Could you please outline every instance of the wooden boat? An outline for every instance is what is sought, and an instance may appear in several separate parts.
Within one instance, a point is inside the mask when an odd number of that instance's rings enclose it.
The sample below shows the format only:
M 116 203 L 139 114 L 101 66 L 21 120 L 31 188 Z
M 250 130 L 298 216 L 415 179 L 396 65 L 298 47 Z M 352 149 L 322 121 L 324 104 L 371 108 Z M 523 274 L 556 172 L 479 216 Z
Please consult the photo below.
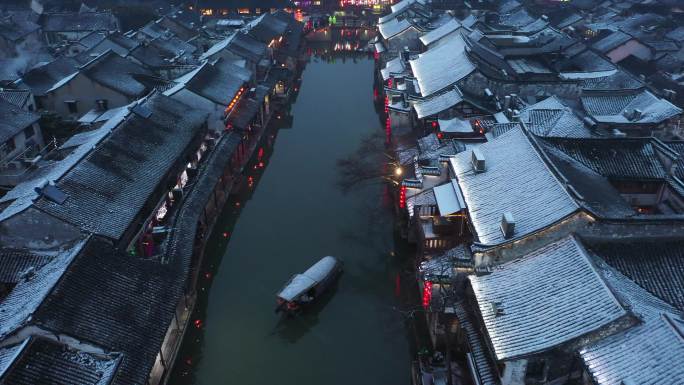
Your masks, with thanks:
M 303 273 L 294 275 L 286 284 L 277 295 L 277 302 L 276 313 L 283 311 L 287 313 L 295 313 L 301 310 L 302 307 L 315 301 L 325 290 L 329 288 L 342 271 L 342 263 L 334 257 L 330 256 L 325 256 Z

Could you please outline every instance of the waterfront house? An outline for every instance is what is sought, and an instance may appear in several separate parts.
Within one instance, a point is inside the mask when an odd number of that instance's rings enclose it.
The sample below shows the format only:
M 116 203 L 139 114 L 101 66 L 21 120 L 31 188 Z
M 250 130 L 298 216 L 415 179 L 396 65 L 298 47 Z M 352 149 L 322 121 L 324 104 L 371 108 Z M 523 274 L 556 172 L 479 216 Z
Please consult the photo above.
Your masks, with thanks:
M 466 304 L 473 304 L 472 312 L 461 312 L 462 324 L 474 324 L 475 328 L 463 328 L 461 338 L 470 348 L 471 371 L 475 379 L 489 378 L 504 384 L 519 384 L 578 381 L 602 384 L 636 381 L 654 381 L 662 375 L 670 379 L 679 378 L 684 374 L 676 365 L 666 365 L 656 369 L 643 360 L 644 356 L 660 356 L 659 362 L 675 362 L 684 358 L 684 346 L 679 338 L 672 338 L 678 331 L 681 313 L 645 290 L 589 252 L 576 237 L 568 237 L 542 247 L 482 275 L 470 276 Z M 639 342 L 652 337 L 649 344 Z
M 35 100 L 36 110 L 46 110 L 48 106 L 47 93 L 54 85 L 59 83 L 64 78 L 76 72 L 80 64 L 72 58 L 62 57 L 54 60 L 48 63 L 40 65 L 30 70 L 14 82 L 16 87 L 30 90 L 33 95 Z
M 76 119 L 91 109 L 96 109 L 104 110 L 125 105 L 149 92 L 149 87 L 144 81 L 144 77 L 154 77 L 153 72 L 127 59 L 123 58 L 110 49 L 90 61 L 76 68 L 73 72 L 55 83 L 46 92 L 45 103 L 40 106 L 44 109 L 54 112 L 59 116 L 66 119 Z
M 174 81 L 176 85 L 163 93 L 194 108 L 209 112 L 208 124 L 210 130 L 221 132 L 226 128 L 225 118 L 233 109 L 237 107 L 242 98 L 246 96 L 250 87 L 253 74 L 248 70 L 231 63 L 220 60 L 215 63 L 206 62 L 196 69 Z
M 42 134 L 38 121 L 40 116 L 34 112 L 28 111 L 0 97 L 0 186 L 6 187 L 15 185 L 23 179 L 26 169 L 37 161 L 36 157 L 44 145 Z
M 214 45 L 200 56 L 200 60 L 213 60 L 222 59 L 226 61 L 231 61 L 242 60 L 246 61 L 246 68 L 256 75 L 256 80 L 263 80 L 272 64 L 272 57 L 267 45 L 253 38 L 242 31 L 238 31 Z

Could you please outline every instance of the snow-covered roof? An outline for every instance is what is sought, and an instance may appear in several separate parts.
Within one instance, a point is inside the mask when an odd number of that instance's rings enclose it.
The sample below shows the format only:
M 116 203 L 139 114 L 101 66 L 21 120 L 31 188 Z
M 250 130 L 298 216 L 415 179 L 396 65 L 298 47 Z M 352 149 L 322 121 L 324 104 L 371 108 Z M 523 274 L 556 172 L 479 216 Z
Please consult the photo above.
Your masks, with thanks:
M 659 123 L 682 113 L 682 109 L 674 105 L 668 101 L 657 97 L 647 90 L 640 91 L 642 92 L 626 94 L 615 94 L 615 93 L 587 95 L 581 97 L 582 104 L 586 112 L 595 120 L 602 123 L 636 124 L 653 123 Z M 634 110 L 641 110 L 640 115 L 634 115 Z
M 486 245 L 496 245 L 506 241 L 500 227 L 502 215 L 507 212 L 512 213 L 515 219 L 515 231 L 512 238 L 519 238 L 544 228 L 570 215 L 579 208 L 578 204 L 573 200 L 549 169 L 520 127 L 515 127 L 489 142 L 483 144 L 478 147 L 485 159 L 486 171 L 475 173 L 471 162 L 471 150 L 460 153 L 450 159 L 450 165 L 454 171 L 468 208 L 469 217 L 479 242 Z
M 571 236 L 538 249 L 518 259 L 496 267 L 490 275 L 469 277 L 488 336 L 498 360 L 506 360 L 547 350 L 600 329 L 628 314 L 600 276 L 581 245 Z
M 414 109 L 416 110 L 417 116 L 420 119 L 437 114 L 454 106 L 463 101 L 463 95 L 457 87 L 453 87 L 451 90 L 431 97 L 432 98 L 421 100 L 414 104 Z
M 450 181 L 450 182 L 440 186 L 434 187 L 433 189 L 440 215 L 445 216 L 457 213 L 466 208 L 465 203 L 459 187 L 455 180 Z
M 520 110 L 520 120 L 526 123 L 528 128 L 536 135 L 548 137 L 570 137 L 579 138 L 592 136 L 590 131 L 586 128 L 582 120 L 573 113 L 572 109 L 564 104 L 556 97 L 556 96 L 552 96 L 538 103 L 528 106 Z
M 60 279 L 75 257 L 83 247 L 86 241 L 82 241 L 69 249 L 63 251 L 44 265 L 34 268 L 33 272 L 20 280 L 8 295 L 0 304 L 0 337 L 5 337 L 26 324 Z
M 418 59 L 410 60 L 410 64 L 414 75 L 417 79 L 420 87 L 421 93 L 424 97 L 428 96 L 453 84 L 465 77 L 475 70 L 475 66 L 470 61 L 465 52 L 465 43 L 463 37 L 458 34 L 453 34 L 444 38 L 444 41 L 437 46 L 419 55 Z
M 231 35 L 213 45 L 204 53 L 200 56 L 200 60 L 204 60 L 209 58 L 213 56 L 227 47 L 234 38 L 238 32 L 236 32 Z
M 51 92 L 57 89 L 71 81 L 74 77 L 75 77 L 80 73 L 77 71 L 67 76 L 66 76 L 57 82 L 49 89 L 45 92 Z
M 337 264 L 337 260 L 333 257 L 327 256 L 317 262 L 303 273 L 301 274 L 296 274 L 288 284 L 278 293 L 278 297 L 286 301 L 291 301 L 328 276 L 334 269 Z
M 456 31 L 462 27 L 460 22 L 454 19 L 449 20 L 449 21 L 437 28 L 424 34 L 419 38 L 423 45 L 428 46 L 434 43 L 449 34 Z
M 470 121 L 458 118 L 453 118 L 451 119 L 438 119 L 439 126 L 440 132 L 451 133 L 473 133 L 473 129 Z
M 684 383 L 684 337 L 684 319 L 677 310 L 652 295 L 618 272 L 605 266 L 602 271 L 604 278 L 622 301 L 627 304 L 632 312 L 640 318 L 640 324 L 601 340 L 580 350 L 580 355 L 589 373 L 597 385 L 645 384 L 675 384 Z
M 389 79 L 392 74 L 396 74 L 404 72 L 405 69 L 404 62 L 400 56 L 388 61 L 385 67 L 381 69 L 381 73 L 383 80 Z
M 400 20 L 395 18 L 388 21 L 384 23 L 377 25 L 380 33 L 384 39 L 388 39 L 404 31 L 412 26 L 411 22 L 407 19 Z
M 45 181 L 54 182 L 58 180 L 95 148 L 108 134 L 122 122 L 129 113 L 127 108 L 119 111 L 118 115 L 113 117 L 100 128 L 91 132 L 87 140 L 78 147 L 62 160 L 44 167 L 40 168 L 25 181 L 16 186 L 0 199 L 0 203 L 12 202 L 0 212 L 0 221 L 3 221 L 25 210 L 31 206 L 34 200 L 38 198 L 38 193 L 34 190 L 38 187 Z

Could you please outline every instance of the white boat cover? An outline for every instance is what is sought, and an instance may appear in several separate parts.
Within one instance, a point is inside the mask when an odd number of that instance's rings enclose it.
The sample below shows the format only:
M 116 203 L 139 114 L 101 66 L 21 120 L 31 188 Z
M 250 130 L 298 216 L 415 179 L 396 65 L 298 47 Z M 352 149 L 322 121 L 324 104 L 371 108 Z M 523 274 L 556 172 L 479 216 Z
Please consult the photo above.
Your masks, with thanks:
M 308 290 L 319 282 L 326 278 L 333 270 L 337 264 L 337 260 L 331 256 L 326 256 L 312 266 L 302 274 L 296 274 L 286 286 L 278 293 L 278 297 L 286 301 L 292 301 L 300 295 Z

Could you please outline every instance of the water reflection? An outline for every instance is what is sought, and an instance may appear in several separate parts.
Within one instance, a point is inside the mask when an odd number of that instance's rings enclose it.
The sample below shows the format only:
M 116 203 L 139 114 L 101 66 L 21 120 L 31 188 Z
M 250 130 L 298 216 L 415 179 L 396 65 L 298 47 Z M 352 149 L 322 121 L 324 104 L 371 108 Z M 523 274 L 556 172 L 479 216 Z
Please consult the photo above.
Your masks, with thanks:
M 313 303 L 309 306 L 300 314 L 293 316 L 281 315 L 272 334 L 275 334 L 288 343 L 293 344 L 297 342 L 314 328 L 319 321 L 319 314 L 324 310 L 326 306 L 334 297 L 338 289 L 340 277 L 338 277 L 332 285 Z

